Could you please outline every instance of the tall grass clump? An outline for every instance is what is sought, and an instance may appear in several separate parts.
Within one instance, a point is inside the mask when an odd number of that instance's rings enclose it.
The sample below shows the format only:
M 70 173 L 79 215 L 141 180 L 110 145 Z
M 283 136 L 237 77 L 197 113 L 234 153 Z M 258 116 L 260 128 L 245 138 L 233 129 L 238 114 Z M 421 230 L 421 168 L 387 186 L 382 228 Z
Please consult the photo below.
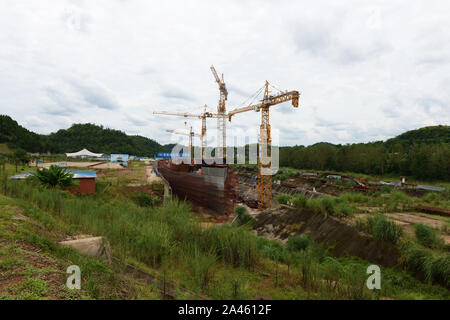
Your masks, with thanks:
M 320 263 L 314 254 L 312 250 L 308 249 L 306 250 L 299 251 L 294 254 L 293 265 L 298 271 L 300 275 L 300 279 L 302 287 L 308 290 L 316 291 L 321 285 Z
M 290 196 L 287 194 L 279 194 L 277 197 L 277 201 L 279 204 L 283 204 L 287 205 L 288 204 L 290 200 Z
M 426 194 L 422 197 L 423 202 L 424 201 L 430 203 L 438 203 L 440 198 L 440 196 L 435 192 L 430 192 Z
M 435 247 L 441 243 L 440 239 L 437 234 L 435 230 L 428 226 L 422 223 L 418 223 L 420 224 L 416 224 L 414 230 L 415 236 L 418 242 L 422 245 L 429 248 Z
M 159 198 L 155 196 L 153 196 L 143 192 L 139 192 L 131 195 L 131 199 L 138 205 L 141 207 L 152 207 L 159 204 L 161 202 Z
M 287 253 L 283 244 L 275 240 L 265 239 L 267 238 L 258 237 L 257 242 L 258 248 L 261 253 L 262 256 L 266 258 L 271 259 L 278 262 L 283 262 L 287 254 Z
M 432 252 L 429 250 L 421 248 L 415 245 L 409 245 L 403 249 L 402 255 L 403 263 L 408 270 L 416 274 L 422 274 L 425 280 L 429 281 L 431 283 L 436 283 L 450 289 L 450 255 L 447 253 L 442 254 L 438 257 L 434 257 Z
M 313 213 L 316 214 L 323 212 L 322 209 L 323 211 L 322 205 L 320 199 L 316 199 L 312 198 L 307 200 L 306 207 L 307 208 Z
M 354 207 L 349 206 L 346 202 L 341 202 L 343 203 L 338 203 L 335 207 L 335 215 L 339 217 L 346 217 L 351 216 L 353 215 L 355 210 Z
M 294 206 L 298 208 L 302 208 L 306 207 L 306 206 L 308 199 L 306 195 L 302 194 L 296 194 L 291 200 Z
M 429 270 L 432 263 L 433 257 L 431 252 L 423 249 L 412 245 L 405 250 L 404 249 L 403 256 L 404 264 L 406 265 L 407 269 L 414 273 L 421 273 L 425 276 L 429 274 Z
M 393 222 L 388 220 L 384 215 L 378 214 L 377 215 L 371 216 L 367 218 L 365 226 L 366 230 L 374 236 L 378 240 L 388 242 L 395 244 L 400 238 L 402 234 L 402 229 Z
M 186 265 L 189 272 L 191 282 L 194 290 L 198 290 L 204 292 L 206 291 L 211 283 L 214 279 L 217 267 L 216 264 L 217 259 L 216 255 L 212 252 L 203 252 L 199 249 L 197 245 L 192 243 L 189 243 L 184 246 L 184 249 L 182 254 L 184 258 L 183 260 Z
M 224 225 L 220 226 L 213 226 L 204 231 L 201 238 L 201 246 L 205 252 L 213 252 L 224 262 L 236 267 L 241 266 L 248 268 L 253 268 L 258 261 L 259 253 L 257 243 L 256 236 L 246 229 L 241 227 L 236 227 L 229 225 Z
M 371 198 L 361 193 L 344 193 L 340 195 L 340 197 L 348 202 L 353 203 L 357 203 L 361 204 L 364 203 L 368 203 L 370 199 Z
M 444 286 L 450 290 L 450 255 L 446 254 L 442 256 L 435 259 L 432 263 L 429 270 L 428 278 L 431 282 L 440 284 Z
M 252 225 L 254 221 L 254 220 L 248 212 L 247 208 L 244 206 L 239 205 L 235 207 L 234 210 L 237 216 L 237 221 L 238 225 Z
M 311 246 L 313 242 L 309 237 L 305 236 L 294 236 L 289 238 L 286 244 L 286 246 L 287 250 L 292 252 L 301 251 L 306 249 Z
M 324 197 L 320 199 L 320 203 L 322 210 L 328 214 L 333 215 L 335 212 L 335 206 L 333 200 L 329 197 Z
M 391 192 L 388 199 L 387 199 L 385 208 L 385 212 L 395 212 L 401 210 L 407 210 L 411 209 L 413 205 L 413 201 L 411 197 L 408 196 L 408 195 L 401 191 L 396 190 Z
M 168 225 L 161 222 L 154 221 L 150 221 L 143 224 L 141 228 L 136 228 L 135 245 L 131 247 L 132 253 L 140 260 L 154 267 L 160 266 L 165 256 L 170 254 L 172 246 L 172 231 Z

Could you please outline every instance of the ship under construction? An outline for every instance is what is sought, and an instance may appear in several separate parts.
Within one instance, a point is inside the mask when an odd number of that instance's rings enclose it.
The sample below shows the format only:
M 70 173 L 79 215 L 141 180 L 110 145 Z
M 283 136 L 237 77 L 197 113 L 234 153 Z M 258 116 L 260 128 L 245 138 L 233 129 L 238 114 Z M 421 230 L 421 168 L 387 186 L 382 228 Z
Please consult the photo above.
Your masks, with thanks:
M 202 120 L 202 134 L 194 134 L 191 127 L 190 133 L 181 133 L 171 130 L 167 132 L 189 135 L 189 146 L 190 154 L 193 155 L 193 147 L 192 140 L 194 136 L 201 138 L 202 158 L 201 164 L 196 164 L 193 160 L 177 163 L 169 159 L 165 160 L 158 160 L 156 168 L 172 189 L 172 193 L 183 199 L 189 200 L 196 204 L 210 209 L 219 214 L 227 214 L 232 212 L 236 198 L 235 189 L 237 180 L 231 171 L 231 167 L 224 161 L 218 161 L 208 165 L 205 161 L 206 141 L 206 118 L 217 118 L 218 145 L 215 151 L 216 159 L 225 160 L 226 150 L 226 119 L 231 120 L 233 116 L 244 112 L 253 111 L 261 113 L 261 120 L 258 147 L 258 203 L 260 208 L 271 207 L 272 197 L 272 186 L 271 133 L 269 121 L 269 111 L 270 107 L 284 102 L 291 101 L 293 106 L 297 109 L 300 95 L 298 91 L 282 91 L 267 82 L 252 96 L 254 101 L 259 94 L 263 94 L 262 99 L 256 103 L 251 102 L 245 106 L 241 106 L 226 113 L 226 102 L 228 94 L 223 75 L 220 78 L 212 65 L 211 70 L 219 87 L 220 96 L 216 113 L 206 112 L 206 105 L 203 114 L 180 113 L 163 111 L 153 113 L 158 114 L 197 118 Z M 277 90 L 276 94 L 271 93 L 270 88 Z
M 219 214 L 228 214 L 233 211 L 235 199 L 235 188 L 237 180 L 228 165 L 208 165 L 204 164 L 200 165 L 190 164 L 176 164 L 171 160 L 159 160 L 157 163 L 157 169 L 159 172 L 169 184 L 173 194 L 177 195 L 180 199 L 190 200 L 196 204 L 210 209 Z

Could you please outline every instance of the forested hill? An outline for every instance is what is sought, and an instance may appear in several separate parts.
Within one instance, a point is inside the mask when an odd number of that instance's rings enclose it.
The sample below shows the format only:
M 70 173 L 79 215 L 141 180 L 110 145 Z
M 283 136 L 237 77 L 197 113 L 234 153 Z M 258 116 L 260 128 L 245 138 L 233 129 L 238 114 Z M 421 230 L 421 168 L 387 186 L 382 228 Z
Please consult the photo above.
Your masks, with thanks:
M 280 148 L 280 165 L 294 168 L 352 172 L 381 175 L 390 174 L 411 176 L 427 180 L 450 180 L 450 133 L 450 126 L 434 126 L 406 132 L 385 142 L 377 142 L 346 145 L 335 145 L 327 143 L 319 143 L 306 147 L 302 146 L 286 147 Z
M 70 128 L 58 131 L 49 135 L 50 141 L 58 146 L 60 152 L 75 152 L 85 148 L 93 152 L 109 154 L 114 153 L 120 153 L 147 156 L 151 156 L 159 151 L 163 151 L 164 147 L 155 141 L 141 136 L 129 136 L 122 131 L 106 128 L 92 124 L 73 124 Z
M 336 145 L 324 142 L 306 147 L 302 146 L 280 147 L 280 165 L 303 169 L 357 172 L 371 174 L 391 174 L 414 176 L 421 179 L 429 179 L 450 180 L 450 126 L 432 126 L 406 132 L 385 142 L 360 143 L 348 145 Z M 70 128 L 57 131 L 49 135 L 39 135 L 24 128 L 8 116 L 0 115 L 0 144 L 6 143 L 10 149 L 21 148 L 29 152 L 46 152 L 59 153 L 74 152 L 86 148 L 93 152 L 102 153 L 124 153 L 142 156 L 152 156 L 158 152 L 170 152 L 174 145 L 162 145 L 151 139 L 140 136 L 131 136 L 121 131 L 106 128 L 92 124 L 74 124 Z
M 11 149 L 20 148 L 25 150 L 29 152 L 56 152 L 58 148 L 54 145 L 52 145 L 48 137 L 49 136 L 43 136 L 30 131 L 27 129 L 21 126 L 14 120 L 10 117 L 5 115 L 0 115 L 0 143 L 6 143 Z
M 136 135 L 130 136 L 123 132 L 118 130 L 110 129 L 92 124 L 75 124 L 67 129 L 62 129 L 49 135 L 41 135 L 34 133 L 19 125 L 18 123 L 8 116 L 0 115 L 0 144 L 5 143 L 12 149 L 17 148 L 21 148 L 29 152 L 45 152 L 60 153 L 75 152 L 85 148 L 93 152 L 109 154 L 114 153 L 120 153 L 131 154 L 141 156 L 152 156 L 158 152 L 170 152 L 172 145 L 168 145 L 164 146 L 151 139 Z
M 404 133 L 394 138 L 387 140 L 385 144 L 388 148 L 392 148 L 396 145 L 402 145 L 403 148 L 409 149 L 412 145 L 417 144 L 429 144 L 450 143 L 450 126 L 438 125 L 440 126 L 431 126 L 422 128 L 415 130 L 411 130 Z

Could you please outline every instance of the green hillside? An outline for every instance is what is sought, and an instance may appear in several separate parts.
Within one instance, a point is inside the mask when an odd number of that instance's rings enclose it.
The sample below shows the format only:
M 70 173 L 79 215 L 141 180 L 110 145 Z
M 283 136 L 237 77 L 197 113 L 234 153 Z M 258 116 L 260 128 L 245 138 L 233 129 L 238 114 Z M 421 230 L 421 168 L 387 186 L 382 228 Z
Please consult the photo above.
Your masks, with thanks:
M 54 145 L 52 145 L 47 136 L 40 135 L 32 132 L 21 126 L 14 120 L 10 117 L 5 115 L 0 115 L 0 144 L 5 144 L 11 149 L 21 148 L 29 152 L 46 152 L 48 151 L 53 152 L 58 148 Z
M 75 124 L 67 129 L 62 129 L 48 135 L 40 135 L 32 132 L 21 126 L 14 120 L 10 117 L 5 115 L 0 115 L 0 144 L 4 144 L 11 149 L 21 148 L 29 152 L 36 152 L 45 153 L 45 152 L 58 153 L 76 152 L 86 147 L 93 152 L 110 154 L 113 153 L 120 153 L 131 154 L 141 156 L 152 156 L 158 152 L 169 152 L 173 146 L 170 145 L 164 146 L 151 139 L 139 135 L 130 136 L 121 131 L 107 128 L 92 124 Z
M 385 144 L 389 148 L 399 144 L 404 148 L 409 149 L 412 145 L 417 144 L 431 144 L 450 143 L 450 126 L 438 125 L 440 126 L 431 126 L 413 130 L 408 131 L 394 138 L 387 140 Z
M 51 142 L 57 145 L 60 152 L 75 152 L 80 150 L 86 148 L 94 152 L 109 154 L 114 153 L 120 153 L 137 155 L 142 156 L 152 156 L 158 152 L 166 151 L 168 149 L 151 139 L 137 135 L 129 136 L 125 132 L 87 123 L 89 124 L 73 124 L 70 128 L 58 130 L 56 133 L 52 133 L 49 137 Z
M 351 172 L 380 175 L 387 174 L 413 176 L 419 179 L 428 180 L 450 180 L 450 164 L 448 160 L 450 156 L 450 126 L 432 126 L 406 132 L 385 142 L 380 141 L 368 143 L 359 143 L 344 145 L 335 145 L 327 143 L 319 143 L 306 147 L 302 146 L 280 147 L 280 165 L 301 169 L 332 170 L 332 171 Z

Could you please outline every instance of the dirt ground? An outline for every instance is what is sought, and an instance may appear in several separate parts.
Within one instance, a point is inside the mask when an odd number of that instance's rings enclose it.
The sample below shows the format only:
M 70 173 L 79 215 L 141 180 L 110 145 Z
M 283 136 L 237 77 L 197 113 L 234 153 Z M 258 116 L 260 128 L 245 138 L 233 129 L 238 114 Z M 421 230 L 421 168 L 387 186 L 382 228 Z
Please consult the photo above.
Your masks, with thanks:
M 105 162 L 107 163 L 102 163 L 90 166 L 90 168 L 97 169 L 126 169 L 123 167 L 118 163 L 110 162 Z
M 156 175 L 151 166 L 147 166 L 145 170 L 146 170 L 146 180 L 148 184 L 150 184 L 155 181 L 162 181 L 162 179 Z
M 62 162 L 67 164 L 67 167 L 91 168 L 94 169 L 124 169 L 119 163 L 105 162 L 72 162 L 63 161 L 59 162 L 52 162 L 39 164 L 38 167 L 48 168 L 52 165 L 54 165 Z

